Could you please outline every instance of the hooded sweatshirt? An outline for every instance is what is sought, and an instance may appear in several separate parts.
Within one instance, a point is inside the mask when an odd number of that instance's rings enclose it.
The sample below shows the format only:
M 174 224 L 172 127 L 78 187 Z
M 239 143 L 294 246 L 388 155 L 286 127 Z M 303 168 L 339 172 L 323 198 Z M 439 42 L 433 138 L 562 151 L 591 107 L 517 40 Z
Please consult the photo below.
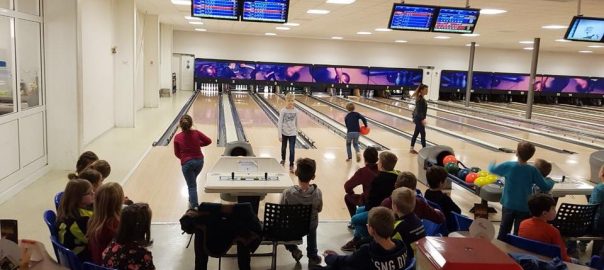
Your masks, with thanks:
M 335 269 L 349 269 L 378 270 L 386 269 L 393 270 L 402 270 L 406 268 L 408 255 L 407 254 L 407 250 L 404 243 L 399 240 L 392 240 L 396 244 L 394 249 L 390 250 L 386 250 L 376 242 L 372 240 L 370 243 L 363 245 L 351 255 L 329 255 L 325 257 L 325 263 Z
M 281 204 L 285 204 L 292 205 L 297 204 L 308 205 L 312 205 L 312 209 L 310 227 L 313 228 L 317 228 L 318 224 L 318 213 L 322 211 L 323 204 L 322 199 L 322 194 L 319 188 L 315 184 L 311 184 L 306 191 L 302 190 L 299 185 L 295 185 L 283 191 L 281 200 Z
M 289 109 L 284 107 L 280 112 L 277 127 L 278 125 L 279 137 L 284 136 L 297 136 L 297 109 L 295 108 Z

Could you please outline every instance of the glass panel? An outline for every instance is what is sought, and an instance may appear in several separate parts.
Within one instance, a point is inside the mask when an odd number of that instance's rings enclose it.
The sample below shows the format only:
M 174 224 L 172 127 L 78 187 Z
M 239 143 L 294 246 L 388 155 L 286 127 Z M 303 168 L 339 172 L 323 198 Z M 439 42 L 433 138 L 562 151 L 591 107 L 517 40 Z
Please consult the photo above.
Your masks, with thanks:
M 10 7 L 10 0 L 0 0 L 0 8 L 2 8 L 9 9 Z
M 17 76 L 19 84 L 19 90 L 21 97 L 21 108 L 26 109 L 40 105 L 41 81 L 41 57 L 40 24 L 36 22 L 27 21 L 18 19 L 16 25 Z
M 20 12 L 36 15 L 40 15 L 39 8 L 39 0 L 15 0 L 16 10 Z
M 14 78 L 12 75 L 13 60 L 12 45 L 11 47 L 12 40 L 10 19 L 8 17 L 0 16 L 0 37 L 7 37 L 5 38 L 0 38 L 0 115 L 13 112 L 15 111 L 14 104 L 15 95 L 14 94 Z

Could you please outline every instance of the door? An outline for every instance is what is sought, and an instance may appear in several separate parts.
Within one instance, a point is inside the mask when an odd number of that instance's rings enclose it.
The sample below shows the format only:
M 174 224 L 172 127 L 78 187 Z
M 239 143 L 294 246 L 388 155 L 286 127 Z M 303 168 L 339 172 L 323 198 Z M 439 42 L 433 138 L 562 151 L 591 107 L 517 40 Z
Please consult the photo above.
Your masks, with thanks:
M 194 57 L 192 56 L 186 55 L 182 55 L 181 58 L 181 64 L 180 68 L 181 74 L 181 90 L 185 90 L 192 91 L 194 88 Z

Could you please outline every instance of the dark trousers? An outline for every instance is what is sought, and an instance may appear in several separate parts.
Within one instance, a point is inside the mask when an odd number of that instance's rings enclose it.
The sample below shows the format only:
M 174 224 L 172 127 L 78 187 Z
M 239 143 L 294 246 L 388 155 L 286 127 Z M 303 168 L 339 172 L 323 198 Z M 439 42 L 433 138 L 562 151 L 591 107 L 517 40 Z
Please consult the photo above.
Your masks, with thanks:
M 194 209 L 198 206 L 198 202 L 197 187 L 196 181 L 197 177 L 200 173 L 203 167 L 204 161 L 203 159 L 193 159 L 186 162 L 182 166 L 182 171 L 185 178 L 188 189 L 189 199 L 189 204 L 190 208 Z
M 208 256 L 203 249 L 203 237 L 201 233 L 196 233 L 195 236 L 194 248 L 195 252 L 195 270 L 207 270 Z M 251 255 L 249 249 L 242 245 L 237 244 L 237 252 L 238 266 L 240 270 L 250 270 Z
M 310 256 L 316 256 L 318 255 L 317 242 L 317 228 L 315 227 L 316 228 L 311 228 L 308 235 L 306 235 L 307 245 L 307 257 Z M 295 245 L 285 245 L 286 249 L 289 251 L 295 250 L 298 247 Z
M 363 201 L 362 200 L 362 195 L 358 194 L 345 194 L 344 200 L 349 213 L 351 217 L 355 215 L 357 206 L 362 205 Z
M 502 215 L 499 232 L 498 237 L 499 240 L 503 241 L 508 233 L 512 232 L 512 225 L 513 227 L 513 234 L 516 235 L 518 234 L 519 224 L 524 220 L 530 217 L 530 214 L 527 212 L 523 212 L 505 208 L 502 208 Z
M 411 141 L 411 147 L 414 147 L 415 143 L 417 139 L 418 135 L 421 135 L 421 143 L 422 147 L 426 147 L 426 134 L 425 127 L 422 123 L 422 120 L 420 119 L 414 119 L 415 127 L 415 128 Z
M 291 167 L 294 164 L 295 152 L 295 150 L 296 136 L 286 136 L 282 135 L 281 146 L 281 160 L 285 160 L 286 154 L 286 147 L 289 142 L 289 163 Z

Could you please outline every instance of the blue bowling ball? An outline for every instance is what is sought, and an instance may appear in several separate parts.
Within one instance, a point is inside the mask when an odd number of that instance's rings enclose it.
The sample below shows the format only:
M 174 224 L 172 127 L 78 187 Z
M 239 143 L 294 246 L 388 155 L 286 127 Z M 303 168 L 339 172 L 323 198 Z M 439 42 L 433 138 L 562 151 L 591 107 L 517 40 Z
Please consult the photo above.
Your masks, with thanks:
M 457 173 L 457 177 L 463 180 L 465 180 L 466 176 L 470 173 L 470 170 L 468 169 L 462 169 Z

